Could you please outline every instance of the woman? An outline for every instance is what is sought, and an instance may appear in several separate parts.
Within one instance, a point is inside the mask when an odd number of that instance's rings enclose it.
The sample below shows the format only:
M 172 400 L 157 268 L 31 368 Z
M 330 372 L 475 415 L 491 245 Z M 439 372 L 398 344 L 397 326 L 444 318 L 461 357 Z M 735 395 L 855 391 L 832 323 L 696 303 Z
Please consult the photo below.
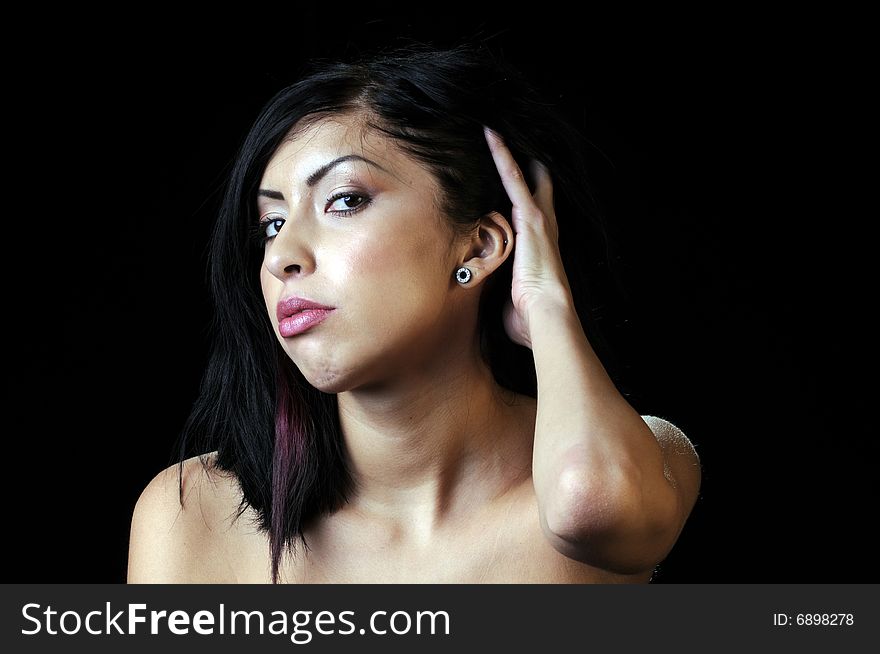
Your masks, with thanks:
M 697 498 L 701 472 L 696 452 L 682 432 L 662 419 L 639 415 L 618 392 L 590 342 L 602 343 L 584 308 L 586 274 L 577 265 L 601 240 L 601 225 L 584 189 L 583 139 L 508 66 L 470 45 L 446 50 L 410 46 L 352 63 L 324 63 L 271 100 L 249 132 L 235 165 L 212 240 L 210 281 L 216 310 L 214 351 L 181 443 L 181 463 L 157 475 L 143 491 L 132 519 L 128 582 L 367 582 L 646 582 L 674 544 Z

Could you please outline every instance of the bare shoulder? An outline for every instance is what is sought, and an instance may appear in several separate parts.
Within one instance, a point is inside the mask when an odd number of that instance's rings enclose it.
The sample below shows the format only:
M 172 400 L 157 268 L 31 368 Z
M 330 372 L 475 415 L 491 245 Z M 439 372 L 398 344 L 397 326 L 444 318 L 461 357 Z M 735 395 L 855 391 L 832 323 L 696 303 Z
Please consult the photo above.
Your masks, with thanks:
M 693 444 L 683 431 L 669 421 L 656 416 L 644 415 L 643 419 L 651 429 L 664 452 L 665 464 L 664 473 L 669 481 L 679 492 L 683 505 L 684 519 L 689 514 L 697 500 L 702 477 L 700 459 Z
M 141 493 L 133 511 L 129 544 L 128 583 L 188 583 L 200 563 L 210 552 L 212 545 L 212 533 L 226 523 L 239 495 L 237 484 L 232 476 L 213 468 L 216 452 L 185 459 L 182 465 L 175 464 L 161 471 L 149 482 Z

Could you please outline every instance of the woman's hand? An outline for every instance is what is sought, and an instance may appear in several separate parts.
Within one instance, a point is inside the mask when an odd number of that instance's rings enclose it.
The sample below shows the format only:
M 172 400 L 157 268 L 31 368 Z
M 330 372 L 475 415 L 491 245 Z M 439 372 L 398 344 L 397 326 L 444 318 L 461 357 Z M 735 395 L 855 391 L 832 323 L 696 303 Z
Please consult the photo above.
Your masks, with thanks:
M 535 195 L 531 194 L 522 172 L 506 145 L 498 134 L 486 127 L 485 134 L 504 187 L 512 203 L 512 215 L 509 219 L 515 233 L 511 296 L 504 309 L 503 318 L 506 333 L 516 343 L 531 348 L 529 317 L 532 312 L 550 306 L 574 311 L 571 291 L 560 255 L 558 243 L 558 227 L 553 204 L 552 185 L 549 170 L 534 158 L 530 163 L 536 182 Z

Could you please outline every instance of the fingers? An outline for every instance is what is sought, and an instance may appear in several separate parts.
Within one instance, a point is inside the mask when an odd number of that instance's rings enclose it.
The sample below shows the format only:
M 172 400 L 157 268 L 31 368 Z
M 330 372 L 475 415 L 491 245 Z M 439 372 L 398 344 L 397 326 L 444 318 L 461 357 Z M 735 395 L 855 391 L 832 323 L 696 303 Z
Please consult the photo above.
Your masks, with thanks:
M 546 167 L 536 160 L 531 160 L 530 164 L 536 185 L 534 197 L 529 189 L 522 171 L 502 139 L 498 134 L 489 128 L 484 126 L 484 131 L 491 152 L 505 189 L 514 207 L 523 211 L 530 209 L 538 209 L 550 216 L 553 210 L 552 184 L 549 172 Z
M 534 198 L 537 205 L 548 215 L 553 211 L 553 190 L 550 172 L 546 166 L 536 159 L 532 159 L 530 163 L 536 187 Z
M 499 135 L 489 128 L 484 128 L 488 144 L 505 189 L 513 205 L 520 209 L 524 209 L 534 204 L 532 197 L 519 166 Z

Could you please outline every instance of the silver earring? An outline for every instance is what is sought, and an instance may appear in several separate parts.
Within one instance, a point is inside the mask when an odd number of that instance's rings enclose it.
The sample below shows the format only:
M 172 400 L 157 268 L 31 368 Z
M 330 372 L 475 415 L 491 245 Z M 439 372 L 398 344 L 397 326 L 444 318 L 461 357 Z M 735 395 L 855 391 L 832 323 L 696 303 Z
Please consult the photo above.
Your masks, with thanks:
M 459 283 L 464 284 L 468 283 L 471 279 L 472 275 L 471 271 L 466 267 L 462 266 L 457 269 L 455 275 L 456 279 Z

